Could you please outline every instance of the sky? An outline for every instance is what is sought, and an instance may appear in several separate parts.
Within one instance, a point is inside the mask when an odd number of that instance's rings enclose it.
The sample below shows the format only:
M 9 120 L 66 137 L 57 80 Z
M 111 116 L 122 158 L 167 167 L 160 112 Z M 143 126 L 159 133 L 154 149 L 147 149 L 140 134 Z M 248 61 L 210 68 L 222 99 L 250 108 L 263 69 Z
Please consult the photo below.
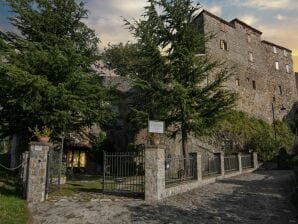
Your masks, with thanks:
M 298 72 L 298 0 L 201 0 L 199 1 L 203 8 L 228 21 L 237 18 L 241 20 L 263 32 L 263 39 L 291 49 L 295 66 L 295 71 Z M 129 20 L 138 19 L 142 15 L 143 9 L 147 2 L 146 0 L 84 0 L 89 11 L 89 18 L 85 21 L 91 28 L 95 29 L 101 40 L 100 48 L 104 48 L 109 43 L 113 44 L 121 42 L 133 41 L 133 38 L 124 26 L 123 17 Z M 0 3 L 0 29 L 5 30 L 13 30 L 7 19 L 9 15 L 9 9 Z

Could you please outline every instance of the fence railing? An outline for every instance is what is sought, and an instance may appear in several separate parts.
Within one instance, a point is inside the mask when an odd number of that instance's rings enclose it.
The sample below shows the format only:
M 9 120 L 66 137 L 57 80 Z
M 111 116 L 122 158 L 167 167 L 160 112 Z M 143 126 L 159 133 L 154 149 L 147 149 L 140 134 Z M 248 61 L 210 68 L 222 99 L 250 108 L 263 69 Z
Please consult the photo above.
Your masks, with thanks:
M 209 176 L 216 175 L 220 174 L 220 156 L 219 154 L 216 154 L 212 155 L 204 155 L 202 158 L 202 176 L 205 177 Z
M 241 159 L 242 169 L 246 169 L 254 167 L 253 166 L 253 159 L 252 154 L 243 154 L 245 155 L 241 155 Z
M 103 190 L 106 192 L 120 193 L 129 194 L 140 195 L 144 194 L 144 188 L 145 180 L 144 171 L 145 173 L 144 166 L 144 152 L 145 151 L 141 150 L 137 152 L 104 152 L 104 165 L 103 186 Z
M 165 161 L 165 182 L 166 186 L 169 185 L 182 182 L 196 179 L 196 174 L 197 164 L 196 157 L 190 155 L 188 159 L 182 156 L 167 158 Z
M 224 170 L 228 172 L 235 171 L 239 170 L 238 155 L 227 155 L 225 156 L 224 157 Z

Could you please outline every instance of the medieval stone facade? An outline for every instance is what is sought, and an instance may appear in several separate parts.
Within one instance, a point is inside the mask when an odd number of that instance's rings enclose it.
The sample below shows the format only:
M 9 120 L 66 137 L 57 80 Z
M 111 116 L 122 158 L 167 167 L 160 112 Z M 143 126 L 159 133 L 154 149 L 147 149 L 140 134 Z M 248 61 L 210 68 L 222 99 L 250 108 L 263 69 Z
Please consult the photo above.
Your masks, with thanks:
M 262 32 L 252 27 L 237 19 L 228 22 L 204 10 L 199 15 L 196 20 L 199 31 L 204 33 L 204 35 L 215 35 L 206 44 L 204 53 L 214 59 L 227 62 L 228 66 L 235 67 L 235 75 L 225 83 L 225 87 L 238 93 L 239 97 L 236 109 L 246 112 L 251 115 L 269 122 L 273 121 L 273 111 L 275 114 L 275 118 L 280 120 L 291 111 L 294 104 L 298 99 L 295 75 L 293 69 L 292 51 L 286 48 L 270 42 L 262 40 Z

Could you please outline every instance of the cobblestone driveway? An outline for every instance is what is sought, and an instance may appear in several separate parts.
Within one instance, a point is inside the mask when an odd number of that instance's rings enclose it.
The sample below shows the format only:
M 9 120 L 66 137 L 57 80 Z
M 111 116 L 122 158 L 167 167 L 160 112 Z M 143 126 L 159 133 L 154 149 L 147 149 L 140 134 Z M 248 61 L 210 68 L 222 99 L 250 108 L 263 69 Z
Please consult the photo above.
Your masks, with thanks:
M 246 174 L 236 177 L 220 181 L 197 189 L 190 192 L 169 198 L 159 203 L 149 204 L 139 200 L 117 200 L 99 199 L 88 202 L 76 202 L 65 199 L 55 202 L 47 202 L 39 205 L 32 208 L 33 215 L 36 223 L 49 224 L 63 224 L 120 223 L 200 223 L 207 223 L 214 224 L 218 223 L 273 224 L 277 224 L 298 223 L 298 213 L 289 202 L 287 186 L 291 175 L 290 171 L 260 171 L 255 173 Z

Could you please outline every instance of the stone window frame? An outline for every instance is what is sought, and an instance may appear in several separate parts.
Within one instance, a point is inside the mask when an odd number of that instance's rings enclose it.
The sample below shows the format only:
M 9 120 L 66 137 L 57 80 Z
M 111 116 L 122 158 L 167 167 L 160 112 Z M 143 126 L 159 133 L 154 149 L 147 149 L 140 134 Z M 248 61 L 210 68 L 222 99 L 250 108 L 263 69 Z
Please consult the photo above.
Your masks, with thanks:
M 275 46 L 273 46 L 273 53 L 276 54 L 277 54 L 277 47 Z
M 252 42 L 251 34 L 247 34 L 247 42 L 250 43 Z
M 248 52 L 248 59 L 250 62 L 254 62 L 253 52 Z
M 236 78 L 235 81 L 236 86 L 240 86 L 240 79 L 238 78 Z
M 256 89 L 256 81 L 254 80 L 252 80 L 252 86 L 255 91 Z
M 288 64 L 286 64 L 286 71 L 289 75 L 291 73 L 290 69 L 291 71 L 290 66 L 289 64 Z
M 278 71 L 280 70 L 279 62 L 277 61 L 275 61 L 275 70 Z
M 220 49 L 227 51 L 228 51 L 228 48 L 227 41 L 222 39 L 220 41 Z
M 288 57 L 288 51 L 284 49 L 283 51 L 283 55 L 286 57 Z

